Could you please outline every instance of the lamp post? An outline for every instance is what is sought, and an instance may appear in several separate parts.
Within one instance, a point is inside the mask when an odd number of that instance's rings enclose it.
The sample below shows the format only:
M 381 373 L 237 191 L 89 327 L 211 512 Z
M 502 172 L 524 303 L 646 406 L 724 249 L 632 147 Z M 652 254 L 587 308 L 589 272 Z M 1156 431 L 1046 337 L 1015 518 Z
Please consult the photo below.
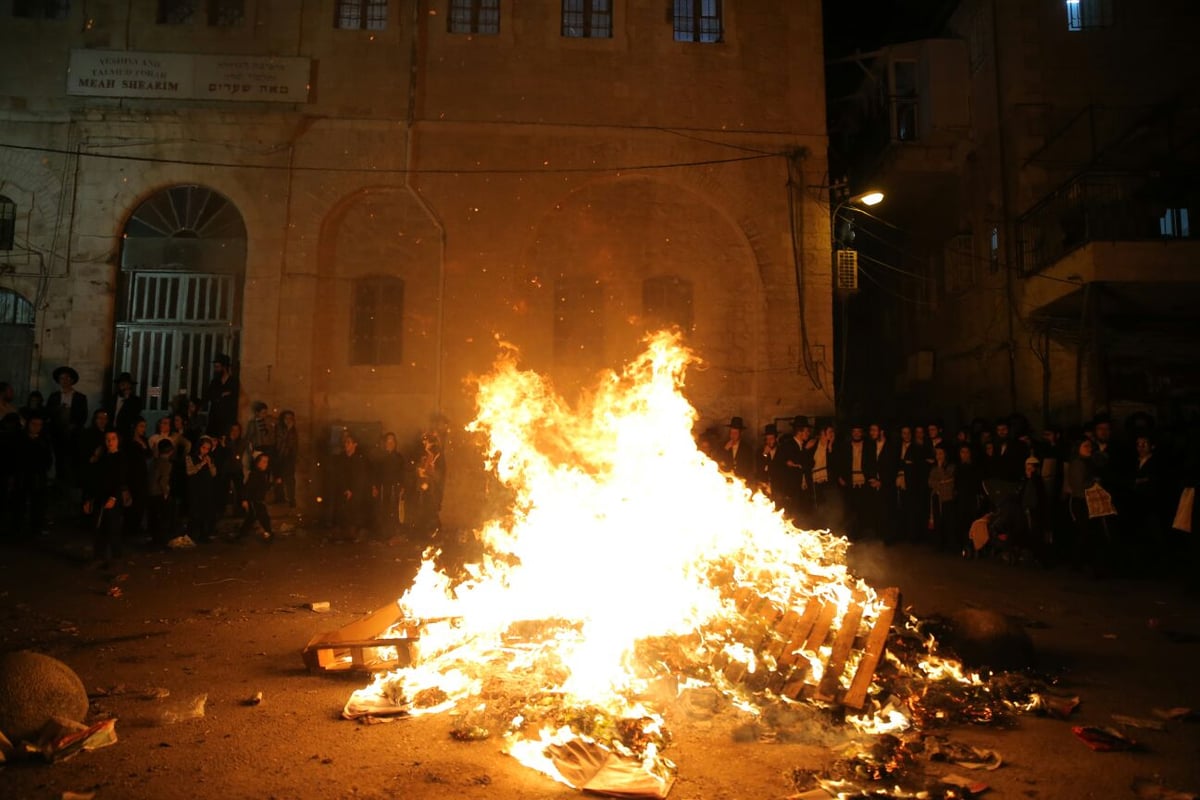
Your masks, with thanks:
M 881 190 L 873 189 L 853 195 L 846 193 L 844 184 L 837 188 L 841 190 L 842 196 L 832 208 L 830 218 L 832 268 L 833 272 L 833 284 L 841 300 L 841 356 L 838 375 L 837 398 L 843 398 L 847 368 L 848 338 L 849 333 L 847 300 L 850 293 L 857 288 L 857 253 L 852 249 L 839 247 L 837 231 L 839 217 L 843 211 L 862 211 L 862 207 L 872 207 L 882 202 L 885 196 Z M 848 250 L 854 256 L 846 260 L 845 270 L 847 275 L 843 276 L 843 260 L 839 254 L 844 250 Z

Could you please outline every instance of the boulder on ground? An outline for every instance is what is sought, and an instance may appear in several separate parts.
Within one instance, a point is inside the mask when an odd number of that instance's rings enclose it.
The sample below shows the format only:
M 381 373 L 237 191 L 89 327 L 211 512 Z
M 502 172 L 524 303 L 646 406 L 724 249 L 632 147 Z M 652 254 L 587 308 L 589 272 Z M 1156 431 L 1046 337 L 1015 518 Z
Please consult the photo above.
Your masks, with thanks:
M 0 729 L 13 744 L 25 740 L 34 740 L 47 721 L 55 716 L 82 722 L 87 714 L 89 705 L 86 690 L 81 680 L 71 668 L 53 657 L 29 651 L 0 654 Z

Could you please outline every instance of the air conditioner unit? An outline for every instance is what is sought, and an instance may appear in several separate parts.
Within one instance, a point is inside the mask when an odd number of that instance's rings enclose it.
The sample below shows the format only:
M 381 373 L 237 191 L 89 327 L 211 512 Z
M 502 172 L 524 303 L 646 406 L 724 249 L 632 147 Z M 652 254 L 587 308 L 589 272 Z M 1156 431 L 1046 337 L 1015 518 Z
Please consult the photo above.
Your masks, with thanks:
M 836 251 L 836 263 L 835 288 L 839 291 L 858 291 L 858 254 L 856 250 L 847 248 L 841 248 Z

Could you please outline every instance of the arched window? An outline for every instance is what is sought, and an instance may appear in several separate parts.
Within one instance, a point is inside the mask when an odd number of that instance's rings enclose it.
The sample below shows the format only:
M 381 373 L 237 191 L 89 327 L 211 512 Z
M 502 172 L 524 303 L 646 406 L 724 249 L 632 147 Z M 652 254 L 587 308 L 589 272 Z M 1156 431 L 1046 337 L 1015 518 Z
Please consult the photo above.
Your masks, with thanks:
M 643 316 L 648 329 L 655 330 L 677 328 L 686 335 L 693 332 L 693 286 L 690 280 L 671 275 L 647 278 L 643 282 Z
M 354 284 L 354 291 L 351 324 L 350 365 L 390 365 L 402 363 L 402 339 L 404 288 L 404 281 L 400 278 L 385 276 L 370 276 L 357 279 Z
M 147 411 L 165 410 L 176 393 L 200 394 L 210 377 L 212 358 L 219 353 L 229 355 L 236 363 L 240 344 L 241 303 L 247 244 L 245 224 L 238 209 L 224 196 L 202 185 L 179 185 L 158 192 L 136 208 L 125 227 L 121 256 L 122 299 L 116 334 L 115 371 L 132 373 L 143 391 Z
M 8 197 L 0 195 L 0 251 L 9 251 L 14 249 L 16 225 L 16 204 Z

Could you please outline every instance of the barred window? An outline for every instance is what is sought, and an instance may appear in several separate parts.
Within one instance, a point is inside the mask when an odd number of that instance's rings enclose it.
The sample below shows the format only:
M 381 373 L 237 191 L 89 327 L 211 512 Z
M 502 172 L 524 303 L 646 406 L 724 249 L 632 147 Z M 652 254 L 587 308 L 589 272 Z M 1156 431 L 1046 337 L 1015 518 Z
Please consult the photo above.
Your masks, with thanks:
M 158 0 L 157 23 L 170 25 L 179 24 L 191 24 L 195 14 L 195 3 L 190 0 Z
M 34 312 L 32 303 L 19 294 L 11 290 L 0 288 L 0 325 L 32 325 L 34 321 Z
M 570 38 L 612 38 L 612 9 L 611 0 L 562 0 L 562 36 Z
M 597 279 L 586 276 L 573 277 L 560 277 L 555 284 L 554 340 L 554 357 L 559 364 L 598 364 L 602 362 L 604 346 L 603 305 L 603 284 Z
M 1111 0 L 1066 0 L 1065 6 L 1069 31 L 1076 32 L 1091 29 L 1109 27 L 1113 24 Z
M 686 335 L 693 331 L 693 284 L 686 279 L 671 275 L 647 278 L 643 282 L 643 315 L 647 328 L 651 330 L 670 329 L 676 328 Z
M 207 13 L 208 25 L 216 27 L 232 27 L 240 25 L 244 21 L 245 15 L 245 0 L 209 0 Z
M 6 196 L 0 195 L 0 251 L 9 251 L 14 249 L 16 222 L 16 204 Z
M 365 30 L 381 30 L 386 29 L 388 16 L 388 0 L 337 0 L 334 27 L 340 29 Z
M 373 276 L 356 279 L 353 289 L 353 305 L 351 311 L 351 322 L 350 365 L 389 365 L 402 363 L 402 340 L 404 281 L 399 278 L 384 276 Z
M 468 34 L 489 34 L 494 35 L 500 33 L 500 0 L 450 0 L 448 20 L 448 29 L 449 33 Z
M 13 0 L 12 13 L 14 17 L 42 19 L 64 19 L 68 17 L 70 9 L 69 0 Z
M 679 41 L 710 43 L 718 43 L 723 41 L 723 21 L 721 0 L 674 0 L 674 40 Z

